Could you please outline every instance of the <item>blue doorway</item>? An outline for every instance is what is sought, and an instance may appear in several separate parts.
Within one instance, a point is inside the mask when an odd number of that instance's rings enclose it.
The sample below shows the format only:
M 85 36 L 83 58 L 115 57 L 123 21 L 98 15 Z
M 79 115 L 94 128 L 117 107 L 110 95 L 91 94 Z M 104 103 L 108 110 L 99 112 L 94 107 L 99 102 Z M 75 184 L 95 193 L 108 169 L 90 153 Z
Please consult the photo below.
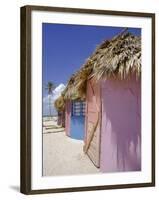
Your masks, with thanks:
M 85 102 L 83 101 L 73 101 L 72 104 L 72 108 L 71 123 L 70 136 L 75 139 L 82 140 L 84 139 L 85 125 L 84 126 L 85 122 Z

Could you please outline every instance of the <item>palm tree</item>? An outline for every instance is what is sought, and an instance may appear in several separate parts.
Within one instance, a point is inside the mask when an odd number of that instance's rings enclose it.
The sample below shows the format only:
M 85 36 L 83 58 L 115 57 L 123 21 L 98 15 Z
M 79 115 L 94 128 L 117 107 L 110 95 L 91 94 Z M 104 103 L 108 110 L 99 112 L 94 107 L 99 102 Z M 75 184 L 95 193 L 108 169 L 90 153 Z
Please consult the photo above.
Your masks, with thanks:
M 49 96 L 49 110 L 50 120 L 51 118 L 51 105 L 52 107 L 51 101 L 51 97 L 52 93 L 55 88 L 54 82 L 53 84 L 51 81 L 49 81 L 46 86 L 45 89 L 46 89 Z

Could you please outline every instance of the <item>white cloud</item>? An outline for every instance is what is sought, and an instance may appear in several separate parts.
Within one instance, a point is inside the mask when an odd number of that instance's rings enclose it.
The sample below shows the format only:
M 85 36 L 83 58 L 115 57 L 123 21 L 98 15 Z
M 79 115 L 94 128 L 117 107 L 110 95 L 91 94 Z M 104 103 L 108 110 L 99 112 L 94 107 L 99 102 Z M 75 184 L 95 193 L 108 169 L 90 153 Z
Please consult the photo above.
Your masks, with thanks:
M 43 114 L 45 115 L 49 115 L 49 104 L 51 100 L 52 108 L 52 114 L 56 113 L 56 111 L 54 107 L 54 101 L 60 96 L 62 91 L 65 89 L 65 85 L 61 83 L 62 84 L 60 84 L 53 90 L 52 95 L 46 95 L 43 99 Z
M 61 84 L 54 89 L 53 94 L 54 95 L 52 95 L 54 100 L 55 100 L 60 96 L 62 91 L 65 89 L 65 85 L 61 83 Z

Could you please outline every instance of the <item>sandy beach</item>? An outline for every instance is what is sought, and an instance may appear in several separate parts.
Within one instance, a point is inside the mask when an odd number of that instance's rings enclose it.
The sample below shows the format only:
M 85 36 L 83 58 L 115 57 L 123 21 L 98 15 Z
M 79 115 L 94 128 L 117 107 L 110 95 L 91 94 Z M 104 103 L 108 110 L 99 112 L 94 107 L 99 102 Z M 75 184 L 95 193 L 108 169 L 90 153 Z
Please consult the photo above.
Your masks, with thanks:
M 43 126 L 44 124 L 43 131 L 43 176 L 52 176 L 65 175 L 86 174 L 99 173 L 99 169 L 94 166 L 94 165 L 88 157 L 83 151 L 83 141 L 73 139 L 65 135 L 65 133 L 64 128 L 57 126 L 57 118 L 55 117 L 49 121 L 46 117 L 43 121 Z

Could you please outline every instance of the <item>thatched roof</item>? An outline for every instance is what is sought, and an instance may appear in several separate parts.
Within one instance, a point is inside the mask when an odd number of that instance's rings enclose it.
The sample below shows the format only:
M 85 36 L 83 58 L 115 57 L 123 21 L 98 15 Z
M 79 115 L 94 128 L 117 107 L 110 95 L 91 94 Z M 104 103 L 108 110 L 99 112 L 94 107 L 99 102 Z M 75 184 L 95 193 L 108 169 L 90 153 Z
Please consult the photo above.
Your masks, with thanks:
M 135 73 L 137 77 L 139 77 L 141 73 L 141 37 L 139 37 L 135 36 L 128 32 L 125 32 L 115 37 L 112 40 L 103 42 L 96 50 L 94 54 L 89 58 L 92 62 L 92 64 L 93 72 L 91 76 L 96 78 L 97 80 L 110 78 L 126 79 L 130 74 Z M 88 65 L 88 63 L 85 64 Z
M 93 78 L 98 81 L 102 79 L 117 79 L 121 80 L 125 79 L 131 75 L 129 74 L 135 74 L 139 78 L 141 74 L 141 37 L 133 35 L 125 30 L 124 31 L 110 40 L 107 40 L 97 47 L 93 54 L 89 57 L 84 65 L 71 77 L 65 90 L 63 94 L 65 99 L 80 99 L 78 98 L 84 99 L 86 91 L 86 83 L 88 79 Z
M 63 95 L 62 95 L 56 99 L 54 103 L 54 105 L 57 111 L 60 112 L 64 110 L 65 106 L 65 101 Z
M 74 100 L 80 99 L 83 100 L 85 98 L 84 91 L 82 92 L 83 91 L 76 88 L 76 84 L 78 80 L 78 78 L 80 71 L 79 71 L 77 72 L 75 73 L 77 74 L 73 74 L 68 82 L 68 83 L 65 89 L 62 93 L 62 96 L 63 94 L 65 100 L 69 99 Z

